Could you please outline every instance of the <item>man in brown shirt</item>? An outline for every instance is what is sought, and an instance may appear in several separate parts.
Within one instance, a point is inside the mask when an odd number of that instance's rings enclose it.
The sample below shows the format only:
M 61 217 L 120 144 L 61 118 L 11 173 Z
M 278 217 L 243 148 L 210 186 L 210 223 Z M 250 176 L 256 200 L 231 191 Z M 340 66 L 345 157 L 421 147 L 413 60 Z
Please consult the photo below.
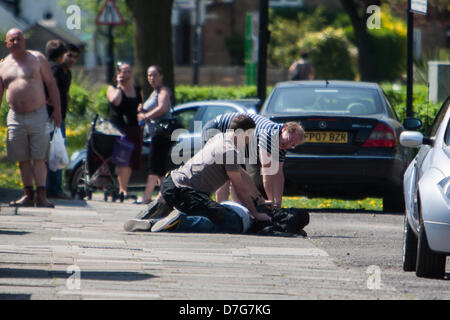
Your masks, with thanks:
M 150 230 L 154 232 L 173 230 L 180 227 L 181 215 L 207 217 L 214 226 L 214 232 L 231 233 L 239 233 L 243 231 L 242 219 L 232 210 L 210 198 L 213 193 L 227 181 L 231 180 L 236 189 L 240 203 L 248 209 L 251 217 L 261 221 L 271 221 L 271 216 L 257 211 L 255 205 L 268 204 L 257 189 L 250 177 L 240 165 L 244 160 L 245 145 L 249 143 L 250 133 L 255 127 L 255 123 L 248 115 L 244 114 L 234 117 L 230 125 L 230 131 L 226 133 L 220 133 L 215 136 L 193 157 L 185 164 L 179 168 L 172 171 L 164 180 L 161 186 L 162 199 L 158 201 L 169 207 L 177 209 L 164 218 L 155 223 L 156 212 L 143 215 L 139 214 L 137 219 L 129 220 L 124 226 L 125 231 L 143 231 Z
M 61 114 L 59 92 L 48 62 L 41 52 L 26 50 L 26 41 L 21 30 L 17 29 L 12 29 L 7 32 L 5 43 L 10 53 L 0 64 L 0 102 L 6 90 L 6 100 L 10 108 L 7 120 L 8 131 L 7 138 L 7 145 L 8 159 L 12 162 L 19 162 L 21 176 L 24 187 L 24 196 L 20 200 L 11 202 L 10 206 L 24 206 L 55 207 L 47 200 L 45 190 L 47 170 L 45 162 L 47 161 L 50 136 L 46 129 L 48 117 L 44 87 L 44 82 L 49 92 L 49 103 L 55 108 L 52 116 L 55 126 L 61 126 Z M 33 182 L 35 182 L 37 189 L 37 199 L 34 199 Z
M 217 134 L 193 157 L 183 166 L 173 171 L 163 182 L 161 188 L 163 197 L 167 204 L 188 215 L 205 216 L 218 225 L 225 224 L 230 211 L 209 197 L 228 180 L 232 182 L 236 189 L 239 200 L 250 212 L 251 216 L 257 220 L 266 221 L 271 219 L 269 215 L 257 211 L 254 201 L 259 204 L 264 202 L 264 200 L 248 175 L 239 163 L 239 159 L 244 160 L 238 149 L 243 139 L 247 145 L 250 137 L 246 131 L 255 128 L 254 120 L 245 115 L 235 116 L 230 126 L 231 132 Z

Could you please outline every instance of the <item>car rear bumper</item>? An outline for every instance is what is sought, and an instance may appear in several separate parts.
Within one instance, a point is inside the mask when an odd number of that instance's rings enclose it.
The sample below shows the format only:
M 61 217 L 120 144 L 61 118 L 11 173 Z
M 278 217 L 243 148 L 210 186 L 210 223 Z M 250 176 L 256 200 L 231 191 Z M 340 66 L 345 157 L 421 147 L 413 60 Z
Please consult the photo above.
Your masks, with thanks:
M 386 190 L 393 187 L 398 188 L 402 188 L 405 165 L 402 159 L 394 157 L 382 156 L 323 156 L 309 155 L 287 154 L 284 169 L 286 180 L 290 185 L 295 184 L 305 186 L 309 189 L 339 189 L 343 192 L 356 192 L 367 193 L 367 192 L 380 195 L 380 190 Z M 366 189 L 375 188 L 372 190 L 360 190 L 366 186 Z

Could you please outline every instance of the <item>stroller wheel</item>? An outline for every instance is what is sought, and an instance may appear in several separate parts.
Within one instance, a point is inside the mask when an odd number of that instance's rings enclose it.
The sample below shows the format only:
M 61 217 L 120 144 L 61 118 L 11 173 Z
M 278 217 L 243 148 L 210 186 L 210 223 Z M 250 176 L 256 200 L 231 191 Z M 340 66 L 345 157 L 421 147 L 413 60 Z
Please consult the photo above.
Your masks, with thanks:
M 111 198 L 112 202 L 116 202 L 116 201 L 118 197 L 117 198 L 117 193 L 115 192 L 113 192 Z
M 120 196 L 120 202 L 123 203 L 125 198 L 123 191 L 122 194 L 121 192 L 119 198 Z
M 104 192 L 104 201 L 107 202 L 108 200 L 108 194 L 109 196 L 108 192 Z
M 87 194 L 88 200 L 92 200 L 92 191 L 87 191 Z

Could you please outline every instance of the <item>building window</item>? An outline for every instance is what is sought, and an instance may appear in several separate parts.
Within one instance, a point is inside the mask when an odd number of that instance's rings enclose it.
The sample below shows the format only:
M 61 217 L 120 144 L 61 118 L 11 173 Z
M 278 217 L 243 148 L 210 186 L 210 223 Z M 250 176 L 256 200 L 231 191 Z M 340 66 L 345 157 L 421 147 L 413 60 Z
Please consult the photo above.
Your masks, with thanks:
M 302 6 L 303 4 L 303 0 L 270 0 L 269 2 L 271 7 L 287 7 Z

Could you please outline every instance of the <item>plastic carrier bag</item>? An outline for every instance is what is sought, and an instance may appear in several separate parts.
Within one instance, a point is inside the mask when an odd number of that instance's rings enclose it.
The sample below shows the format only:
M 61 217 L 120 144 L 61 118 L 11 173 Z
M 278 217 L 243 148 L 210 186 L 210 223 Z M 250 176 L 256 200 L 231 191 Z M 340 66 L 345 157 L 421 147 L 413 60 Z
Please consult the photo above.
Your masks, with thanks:
M 67 151 L 65 145 L 65 140 L 62 135 L 60 128 L 55 128 L 52 139 L 50 142 L 49 155 L 48 164 L 50 171 L 55 171 L 65 168 L 69 163 L 69 159 Z
M 130 142 L 123 136 L 121 137 L 116 139 L 114 146 L 112 159 L 112 163 L 119 166 L 128 166 L 131 158 L 132 153 L 135 148 L 134 144 Z

